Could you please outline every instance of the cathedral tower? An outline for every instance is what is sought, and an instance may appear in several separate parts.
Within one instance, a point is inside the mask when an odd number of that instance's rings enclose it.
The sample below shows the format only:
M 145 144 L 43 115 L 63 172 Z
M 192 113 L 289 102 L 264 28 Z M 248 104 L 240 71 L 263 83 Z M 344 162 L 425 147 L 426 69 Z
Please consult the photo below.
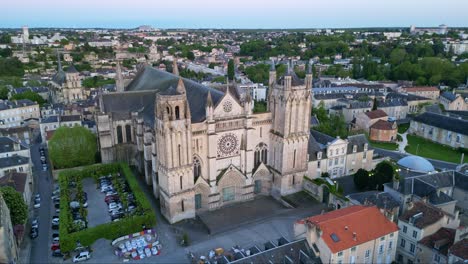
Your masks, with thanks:
M 273 150 L 269 158 L 272 165 L 275 179 L 274 178 L 273 196 L 289 194 L 301 190 L 302 186 L 302 178 L 307 172 L 307 150 L 309 137 L 311 104 L 311 92 L 312 74 L 308 72 L 305 80 L 300 79 L 294 72 L 292 66 L 288 63 L 288 69 L 285 75 L 280 77 L 277 81 L 273 81 L 273 73 L 270 72 L 269 110 L 272 112 L 273 120 L 271 139 Z
M 123 92 L 124 90 L 124 81 L 121 68 L 120 61 L 117 61 L 116 70 L 116 91 L 119 92 Z
M 158 94 L 156 100 L 155 119 L 156 148 L 158 164 L 157 172 L 158 182 L 152 184 L 158 184 L 161 210 L 167 219 L 172 223 L 185 219 L 195 217 L 193 166 L 191 122 L 191 116 L 183 80 L 179 79 L 177 87 L 171 87 L 165 91 Z

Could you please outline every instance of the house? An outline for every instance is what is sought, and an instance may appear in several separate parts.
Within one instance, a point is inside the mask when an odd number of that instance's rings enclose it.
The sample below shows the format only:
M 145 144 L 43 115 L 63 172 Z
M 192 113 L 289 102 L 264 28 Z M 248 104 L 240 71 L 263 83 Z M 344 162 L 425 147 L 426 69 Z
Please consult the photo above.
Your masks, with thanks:
M 410 203 L 407 209 L 400 217 L 398 223 L 400 230 L 398 241 L 397 260 L 400 263 L 417 263 L 417 253 L 418 255 L 417 246 L 419 241 L 426 237 L 435 233 L 442 228 L 449 228 L 453 229 L 458 228 L 460 221 L 458 214 L 454 215 L 449 214 L 429 204 L 419 200 L 418 202 Z
M 9 137 L 21 143 L 26 145 L 30 145 L 33 137 L 34 132 L 33 129 L 28 126 L 21 126 L 17 127 L 5 128 L 0 128 L 0 137 Z
M 468 238 L 464 238 L 456 243 L 449 249 L 448 254 L 448 259 L 449 259 L 448 263 L 466 263 L 468 260 Z
M 400 182 L 388 183 L 384 184 L 384 191 L 390 194 L 395 200 L 399 201 L 401 213 L 402 212 L 406 211 L 408 206 L 414 201 L 423 200 L 440 209 L 450 214 L 456 214 L 455 207 L 458 206 L 464 209 L 468 208 L 468 204 L 465 197 L 468 197 L 468 176 L 455 171 L 444 171 L 446 172 L 432 173 L 418 176 L 406 177 Z
M 427 98 L 431 98 L 430 99 L 435 101 L 439 98 L 440 92 L 440 90 L 436 87 L 429 87 L 425 86 L 427 87 L 405 87 L 401 88 L 401 91 L 405 93 L 419 96 Z
M 398 236 L 398 226 L 383 215 L 377 207 L 373 206 L 367 206 L 355 205 L 346 208 L 307 218 L 297 221 L 294 226 L 294 233 L 296 238 L 300 238 L 305 237 L 309 245 L 317 247 L 320 253 L 319 256 L 323 263 L 391 263 L 395 258 L 397 238 Z
M 17 263 L 18 257 L 18 250 L 13 228 L 10 218 L 10 211 L 6 204 L 2 195 L 0 193 L 0 263 Z
M 387 142 L 395 141 L 397 137 L 397 126 L 396 122 L 391 122 L 380 119 L 372 125 L 370 126 L 369 130 L 369 134 L 370 140 L 374 141 Z
M 23 99 L 19 100 L 12 101 L 6 100 L 0 100 L 0 128 L 14 127 L 23 125 L 25 119 L 33 118 L 38 119 L 40 116 L 39 105 L 35 102 L 28 99 Z
M 424 263 L 430 263 L 434 262 L 439 263 L 448 263 L 448 252 L 449 248 L 454 244 L 455 238 L 456 229 L 442 227 L 438 231 L 431 235 L 425 237 L 418 242 L 415 257 L 417 262 Z
M 28 146 L 21 143 L 9 137 L 0 137 L 0 177 L 4 177 L 8 172 L 22 172 L 27 173 L 29 176 L 31 171 L 30 156 L 30 151 Z
M 383 101 L 378 101 L 377 106 L 378 109 L 382 110 L 387 114 L 390 119 L 397 120 L 405 119 L 409 111 L 408 107 L 408 103 L 406 100 L 399 98 L 390 98 Z
M 14 172 L 12 171 L 13 172 L 8 172 L 4 177 L 0 177 L 0 186 L 9 186 L 13 188 L 18 192 L 21 193 L 26 204 L 30 204 L 32 192 L 32 180 L 29 174 L 25 173 Z
M 308 166 L 308 171 L 307 175 L 312 179 L 319 177 L 325 172 L 329 173 L 331 178 L 336 178 L 351 174 L 362 168 L 366 170 L 374 169 L 372 160 L 373 156 L 373 149 L 369 148 L 368 141 L 364 135 L 358 135 L 350 136 L 346 139 L 335 138 L 311 129 L 308 148 L 308 155 L 309 159 Z
M 356 118 L 356 127 L 365 131 L 369 131 L 369 128 L 375 123 L 380 120 L 382 120 L 387 121 L 388 117 L 387 113 L 384 111 L 379 109 L 377 110 L 371 111 L 358 114 Z
M 356 205 L 373 206 L 377 206 L 383 215 L 384 214 L 390 221 L 397 222 L 399 214 L 399 202 L 396 200 L 389 194 L 385 192 L 373 191 L 369 191 L 365 192 L 361 192 L 350 194 L 346 196 L 349 200 L 351 204 Z
M 443 105 L 445 110 L 448 111 L 467 111 L 468 109 L 468 104 L 467 100 L 463 98 L 460 94 L 457 94 L 449 92 L 444 92 L 440 95 L 439 100 L 439 102 Z
M 456 118 L 430 112 L 426 112 L 415 117 L 411 122 L 408 132 L 441 144 L 450 146 L 455 148 L 468 146 L 468 121 L 460 118 Z

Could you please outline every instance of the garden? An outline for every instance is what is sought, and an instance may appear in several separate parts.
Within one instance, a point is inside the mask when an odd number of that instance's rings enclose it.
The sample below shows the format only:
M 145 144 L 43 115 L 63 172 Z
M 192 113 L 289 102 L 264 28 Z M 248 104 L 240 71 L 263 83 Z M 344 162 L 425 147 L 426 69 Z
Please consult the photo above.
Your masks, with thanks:
M 97 239 L 104 238 L 110 240 L 133 233 L 139 232 L 143 229 L 152 227 L 156 224 L 155 215 L 150 204 L 128 165 L 121 163 L 116 163 L 112 164 L 103 164 L 87 166 L 80 169 L 71 169 L 60 172 L 58 180 L 60 188 L 60 211 L 59 220 L 60 248 L 62 252 L 72 252 L 78 245 L 87 246 L 91 246 Z M 95 206 L 90 204 L 86 209 L 87 198 L 88 194 L 83 191 L 83 180 L 87 180 L 90 178 L 100 185 L 104 182 L 111 182 L 115 189 L 111 195 L 121 197 L 120 204 L 116 211 L 119 216 L 115 218 L 111 216 L 111 222 L 106 223 L 93 226 L 88 226 L 87 218 L 89 206 Z
M 405 149 L 406 152 L 423 157 L 432 159 L 445 161 L 447 162 L 460 163 L 462 154 L 463 153 L 465 154 L 463 162 L 468 162 L 468 149 L 464 148 L 454 148 L 440 144 L 418 136 L 412 135 L 407 135 L 408 143 Z

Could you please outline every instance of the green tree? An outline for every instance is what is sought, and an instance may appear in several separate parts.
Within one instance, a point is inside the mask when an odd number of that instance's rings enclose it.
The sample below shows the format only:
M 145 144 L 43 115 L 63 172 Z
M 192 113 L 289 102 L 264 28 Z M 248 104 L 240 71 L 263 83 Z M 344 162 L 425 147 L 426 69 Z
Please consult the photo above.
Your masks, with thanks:
M 22 77 L 24 74 L 24 67 L 22 63 L 18 60 L 19 59 L 15 57 L 13 58 L 0 58 L 0 76 L 11 76 Z
M 12 56 L 12 50 L 10 48 L 6 48 L 4 49 L 0 49 L 0 57 L 4 57 L 4 58 Z
M 374 97 L 373 102 L 372 111 L 377 110 L 378 104 L 377 97 Z
M 0 192 L 2 195 L 10 211 L 10 216 L 12 224 L 13 225 L 21 224 L 25 224 L 27 218 L 28 208 L 21 194 L 11 187 L 6 186 L 0 188 Z
M 1 98 L 3 100 L 8 99 L 8 93 L 9 91 L 7 87 L 5 86 L 0 86 L 0 100 Z
M 387 161 L 383 161 L 376 165 L 375 170 L 374 168 L 372 179 L 372 186 L 368 186 L 371 188 L 369 189 L 373 189 L 377 186 L 378 189 L 381 190 L 383 189 L 383 183 L 387 183 L 392 181 L 394 176 L 394 169 L 392 165 L 392 164 Z
M 234 62 L 231 58 L 228 63 L 228 76 L 229 80 L 234 80 L 235 74 L 235 67 Z
M 353 180 L 355 185 L 358 190 L 363 190 L 367 188 L 369 183 L 369 172 L 363 169 L 359 169 L 353 176 Z
M 95 161 L 95 154 L 97 151 L 96 137 L 86 128 L 79 126 L 73 127 L 61 127 L 56 130 L 49 142 L 49 149 L 51 161 L 55 168 L 61 169 L 93 164 Z
M 187 54 L 187 59 L 191 60 L 192 62 L 195 58 L 195 56 L 193 52 L 189 51 Z
M 41 106 L 46 102 L 40 95 L 34 92 L 30 91 L 27 91 L 20 94 L 16 94 L 14 95 L 9 99 L 14 100 L 28 99 L 34 102 L 36 102 Z

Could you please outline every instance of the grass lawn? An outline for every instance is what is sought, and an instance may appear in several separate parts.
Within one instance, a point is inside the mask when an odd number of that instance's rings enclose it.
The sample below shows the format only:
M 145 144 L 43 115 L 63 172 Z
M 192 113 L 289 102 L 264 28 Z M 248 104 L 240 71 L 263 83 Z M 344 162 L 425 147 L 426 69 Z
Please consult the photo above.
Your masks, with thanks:
M 398 144 L 396 143 L 388 142 L 381 142 L 369 141 L 369 142 L 372 147 L 384 149 L 393 151 L 398 150 Z
M 404 124 L 398 125 L 398 133 L 402 134 L 406 132 L 409 129 L 410 123 L 408 123 Z
M 428 158 L 450 162 L 456 163 L 460 163 L 461 155 L 462 151 L 430 141 L 421 137 L 413 135 L 407 135 L 408 142 L 408 146 L 405 148 L 406 152 Z M 468 162 L 468 157 L 465 153 L 464 162 Z

